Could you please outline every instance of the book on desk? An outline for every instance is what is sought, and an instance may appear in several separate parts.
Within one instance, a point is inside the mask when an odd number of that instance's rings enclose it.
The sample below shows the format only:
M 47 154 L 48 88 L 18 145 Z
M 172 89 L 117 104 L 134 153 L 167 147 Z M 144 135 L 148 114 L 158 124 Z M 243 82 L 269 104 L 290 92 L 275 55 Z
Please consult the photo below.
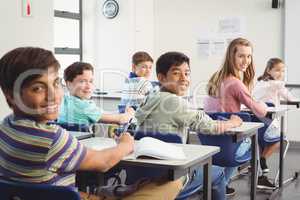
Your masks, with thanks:
M 150 137 L 145 137 L 137 141 L 135 141 L 134 152 L 126 157 L 126 159 L 133 159 L 142 158 L 144 157 L 165 160 L 183 160 L 187 159 L 182 147 L 174 144 L 164 142 L 160 140 Z M 88 144 L 88 147 L 95 150 L 101 150 L 107 148 L 115 147 L 118 143 L 114 140 L 103 140 L 102 144 L 100 145 L 96 143 L 93 144 L 91 143 Z M 82 140 L 81 143 L 85 144 L 88 140 Z
M 144 157 L 148 157 L 167 160 L 182 160 L 186 159 L 186 157 L 183 151 L 182 147 L 177 146 L 173 144 L 164 142 L 160 140 L 150 137 L 145 137 L 141 139 L 136 143 L 134 153 L 133 153 L 135 158 Z

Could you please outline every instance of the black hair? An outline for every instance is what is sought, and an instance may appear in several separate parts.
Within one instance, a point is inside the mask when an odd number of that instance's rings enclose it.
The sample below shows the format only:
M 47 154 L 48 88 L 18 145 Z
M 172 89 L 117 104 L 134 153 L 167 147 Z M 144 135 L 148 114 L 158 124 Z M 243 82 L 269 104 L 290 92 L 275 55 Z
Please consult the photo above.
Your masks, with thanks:
M 166 75 L 172 66 L 178 66 L 184 63 L 187 63 L 189 66 L 189 59 L 185 54 L 178 52 L 169 52 L 162 54 L 158 59 L 156 63 L 156 73 L 157 75 L 160 74 Z

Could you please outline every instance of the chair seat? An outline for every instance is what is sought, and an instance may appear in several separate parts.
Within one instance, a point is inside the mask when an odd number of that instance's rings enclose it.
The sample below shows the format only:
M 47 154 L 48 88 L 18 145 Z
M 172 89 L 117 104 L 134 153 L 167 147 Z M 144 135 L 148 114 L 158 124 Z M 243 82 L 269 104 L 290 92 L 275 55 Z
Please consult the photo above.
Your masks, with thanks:
M 10 200 L 14 199 L 23 200 L 64 200 L 79 200 L 81 199 L 79 193 L 76 191 L 71 187 L 56 186 L 45 184 L 34 184 L 15 182 L 0 180 L 0 192 L 1 200 Z

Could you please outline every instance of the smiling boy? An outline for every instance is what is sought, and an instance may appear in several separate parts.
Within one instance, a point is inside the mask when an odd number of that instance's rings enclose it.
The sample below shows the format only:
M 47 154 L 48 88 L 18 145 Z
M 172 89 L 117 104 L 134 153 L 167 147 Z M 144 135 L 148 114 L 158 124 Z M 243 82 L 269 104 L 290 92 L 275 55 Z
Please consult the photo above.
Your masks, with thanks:
M 190 73 L 189 58 L 181 52 L 167 52 L 159 57 L 156 63 L 156 71 L 157 77 L 161 85 L 161 90 L 150 94 L 143 105 L 137 111 L 135 115 L 137 122 L 137 129 L 141 131 L 146 131 L 177 134 L 181 137 L 183 142 L 186 143 L 187 137 L 187 130 L 202 132 L 209 134 L 219 134 L 224 132 L 230 128 L 235 127 L 240 125 L 242 121 L 239 117 L 232 115 L 229 121 L 214 121 L 202 111 L 190 110 L 188 104 L 182 97 L 186 94 L 190 84 Z M 212 175 L 213 197 L 214 199 L 223 200 L 225 199 L 225 182 L 223 169 L 213 165 L 211 177 Z M 195 171 L 194 179 L 198 180 L 191 182 L 201 185 L 203 181 L 203 172 L 201 167 Z M 184 192 L 190 188 L 194 188 L 193 184 L 187 183 L 182 192 Z
M 134 114 L 134 110 L 131 108 L 127 108 L 125 113 L 120 114 L 116 114 L 104 113 L 101 110 L 91 98 L 95 86 L 94 83 L 94 69 L 92 65 L 88 63 L 82 62 L 75 62 L 64 70 L 64 78 L 68 90 L 68 94 L 64 95 L 63 101 L 58 119 L 58 123 L 84 124 L 91 124 L 99 122 L 108 123 L 123 124 L 128 123 Z
M 58 126 L 54 125 L 48 125 L 47 122 L 57 118 L 59 106 L 62 98 L 62 89 L 58 75 L 59 65 L 52 52 L 44 49 L 33 47 L 23 47 L 14 49 L 3 56 L 0 60 L 0 85 L 9 106 L 14 112 L 5 118 L 0 124 L 0 179 L 11 181 L 66 186 L 75 186 L 75 172 L 78 170 L 84 170 L 104 172 L 108 170 L 118 163 L 122 158 L 133 151 L 133 139 L 129 133 L 122 134 L 116 147 L 105 149 L 98 151 L 87 148 L 80 143 L 65 130 Z M 141 187 L 138 191 L 123 199 L 155 199 L 159 200 L 170 199 L 174 199 L 181 187 L 180 181 L 172 181 L 158 184 L 154 182 Z M 83 200 L 90 199 L 97 200 L 104 199 L 100 196 L 88 195 L 85 193 L 80 193 Z M 168 190 L 168 194 L 163 193 Z
M 121 105 L 133 106 L 131 107 L 135 108 L 139 107 L 141 103 L 143 103 L 146 97 L 153 89 L 153 87 L 149 79 L 151 75 L 152 71 L 153 60 L 152 57 L 146 52 L 140 51 L 135 53 L 132 57 L 132 70 L 129 75 L 129 77 L 125 79 L 124 87 L 122 91 Z

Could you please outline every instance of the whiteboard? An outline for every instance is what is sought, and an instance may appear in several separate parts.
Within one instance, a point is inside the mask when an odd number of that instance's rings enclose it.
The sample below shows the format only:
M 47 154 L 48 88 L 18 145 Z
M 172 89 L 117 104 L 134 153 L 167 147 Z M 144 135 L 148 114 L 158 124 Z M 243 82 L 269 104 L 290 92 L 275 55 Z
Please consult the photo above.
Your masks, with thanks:
M 300 84 L 300 64 L 299 66 L 300 60 L 300 22 L 299 24 L 300 16 L 300 0 L 285 0 L 285 24 L 284 47 L 284 60 L 287 67 L 286 71 L 287 71 L 286 75 L 287 81 L 288 83 L 293 84 Z

